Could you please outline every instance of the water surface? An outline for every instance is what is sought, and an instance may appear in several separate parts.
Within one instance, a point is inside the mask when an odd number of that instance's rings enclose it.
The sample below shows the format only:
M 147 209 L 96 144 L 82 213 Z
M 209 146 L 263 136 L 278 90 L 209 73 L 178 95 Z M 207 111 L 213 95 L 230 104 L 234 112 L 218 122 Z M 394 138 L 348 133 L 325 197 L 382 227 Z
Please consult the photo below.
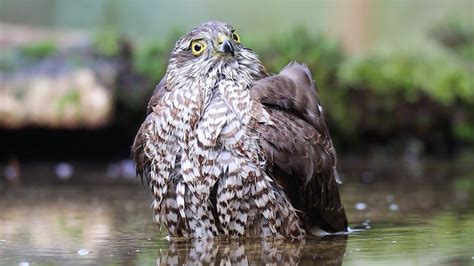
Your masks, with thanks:
M 390 158 L 371 160 L 347 159 L 341 163 L 341 172 L 346 176 L 341 192 L 353 232 L 347 235 L 294 241 L 265 241 L 260 239 L 199 241 L 184 240 L 167 241 L 165 232 L 160 232 L 151 220 L 150 197 L 137 181 L 107 184 L 105 175 L 99 185 L 92 182 L 69 182 L 51 184 L 26 182 L 20 187 L 4 186 L 0 191 L 0 265 L 18 265 L 24 261 L 34 265 L 91 264 L 126 265 L 221 263 L 227 262 L 255 265 L 266 263 L 311 265 L 318 264 L 341 265 L 368 265 L 373 264 L 396 265 L 430 264 L 455 265 L 474 265 L 474 166 L 462 162 L 431 161 L 414 163 Z

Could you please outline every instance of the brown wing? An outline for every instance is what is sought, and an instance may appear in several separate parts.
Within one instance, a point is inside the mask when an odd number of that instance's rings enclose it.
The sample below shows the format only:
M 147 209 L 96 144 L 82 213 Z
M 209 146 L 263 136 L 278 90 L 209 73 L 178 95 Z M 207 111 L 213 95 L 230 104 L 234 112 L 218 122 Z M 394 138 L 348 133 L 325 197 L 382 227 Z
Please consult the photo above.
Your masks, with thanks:
M 261 102 L 266 110 L 270 114 L 273 125 L 263 125 L 258 129 L 262 137 L 262 146 L 268 157 L 271 174 L 283 188 L 289 197 L 294 207 L 302 211 L 301 217 L 308 231 L 316 226 L 328 232 L 347 231 L 347 222 L 345 212 L 340 199 L 337 183 L 336 156 L 328 129 L 325 122 L 320 101 L 309 70 L 305 65 L 291 63 L 277 75 L 271 76 L 258 81 L 251 89 L 251 97 L 255 100 Z
M 136 165 L 136 169 L 137 175 L 141 177 L 143 183 L 143 178 L 147 178 L 147 184 L 150 182 L 148 173 L 151 161 L 149 159 L 145 154 L 144 149 L 145 142 L 146 140 L 145 135 L 149 124 L 146 118 L 139 129 L 132 145 L 132 157 Z M 155 88 L 147 106 L 147 116 L 152 112 L 154 108 L 157 108 L 165 93 L 165 85 L 166 75 Z

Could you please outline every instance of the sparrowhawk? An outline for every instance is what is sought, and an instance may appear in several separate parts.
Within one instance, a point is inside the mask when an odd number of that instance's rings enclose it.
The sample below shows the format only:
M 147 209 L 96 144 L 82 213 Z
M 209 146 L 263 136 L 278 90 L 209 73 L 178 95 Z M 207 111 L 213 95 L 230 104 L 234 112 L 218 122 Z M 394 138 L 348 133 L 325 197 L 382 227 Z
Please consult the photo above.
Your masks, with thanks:
M 311 74 L 306 65 L 291 62 L 277 75 L 269 74 L 253 51 L 243 45 L 239 36 L 231 25 L 214 21 L 205 23 L 193 29 L 178 40 L 171 54 L 165 75 L 154 91 L 147 108 L 147 116 L 136 135 L 132 150 L 137 172 L 145 181 L 152 193 L 155 222 L 166 227 L 171 237 L 180 236 L 199 238 L 220 236 L 229 237 L 243 237 L 250 236 L 300 238 L 308 234 L 314 234 L 321 229 L 327 232 L 345 231 L 347 227 L 345 212 L 340 199 L 337 183 L 336 156 L 323 113 L 323 109 Z

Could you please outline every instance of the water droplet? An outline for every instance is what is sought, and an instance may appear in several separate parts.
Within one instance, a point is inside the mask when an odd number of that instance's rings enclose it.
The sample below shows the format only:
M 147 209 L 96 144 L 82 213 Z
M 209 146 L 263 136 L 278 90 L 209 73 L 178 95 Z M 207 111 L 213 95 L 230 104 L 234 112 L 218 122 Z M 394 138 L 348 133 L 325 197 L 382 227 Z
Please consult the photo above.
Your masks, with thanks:
M 390 204 L 389 208 L 391 211 L 395 211 L 399 210 L 399 206 L 397 204 L 393 203 L 391 204 Z
M 357 252 L 358 252 L 362 249 L 358 248 L 354 250 L 356 251 Z
M 76 252 L 81 256 L 84 256 L 89 254 L 91 252 L 87 249 L 81 249 Z
M 357 210 L 365 210 L 367 208 L 367 204 L 363 203 L 364 202 L 360 202 L 356 204 L 355 207 Z
M 71 164 L 63 162 L 58 164 L 57 164 L 55 168 L 55 173 L 60 180 L 65 181 L 69 179 L 70 179 L 74 172 L 74 168 Z
M 4 172 L 4 176 L 5 176 L 7 180 L 11 181 L 16 180 L 19 178 L 20 174 L 20 170 L 18 165 L 16 164 L 10 164 L 6 166 Z
M 140 252 L 140 250 L 138 249 L 136 249 L 135 252 Z
M 430 246 L 431 247 L 433 247 L 435 245 L 431 243 Z
M 120 167 L 125 178 L 131 178 L 135 179 L 136 177 L 136 170 L 134 162 L 130 159 L 126 159 L 128 160 L 122 160 L 120 163 Z
M 371 227 L 369 223 L 370 223 L 370 220 L 366 219 L 368 220 L 366 220 L 361 224 L 366 227 L 364 228 L 366 229 L 371 229 Z
M 367 219 L 361 224 L 364 225 L 369 225 L 370 221 L 371 220 Z
M 395 240 L 391 241 L 391 243 L 398 243 L 396 242 L 398 241 Z
M 31 264 L 28 262 L 21 262 L 20 261 L 19 266 L 28 266 Z
M 149 238 L 146 240 L 150 241 L 153 239 Z

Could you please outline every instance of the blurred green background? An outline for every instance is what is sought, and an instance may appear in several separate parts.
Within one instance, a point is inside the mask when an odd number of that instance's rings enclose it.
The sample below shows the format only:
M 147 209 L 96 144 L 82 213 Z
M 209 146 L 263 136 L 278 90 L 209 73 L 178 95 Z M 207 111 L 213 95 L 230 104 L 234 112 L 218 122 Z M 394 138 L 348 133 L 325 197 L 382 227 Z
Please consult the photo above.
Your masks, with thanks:
M 276 73 L 293 59 L 308 64 L 317 82 L 335 144 L 339 151 L 357 153 L 380 150 L 391 153 L 452 154 L 460 150 L 471 149 L 474 142 L 474 2 L 469 0 L 447 0 L 379 1 L 372 0 L 304 1 L 187 1 L 113 0 L 78 1 L 67 0 L 0 0 L 0 104 L 0 132 L 11 139 L 3 138 L 4 157 L 53 155 L 88 156 L 91 152 L 100 156 L 127 156 L 130 143 L 143 117 L 147 100 L 166 69 L 169 52 L 181 34 L 207 20 L 220 20 L 233 24 L 240 34 L 243 44 L 255 50 L 269 71 Z M 27 141 L 36 136 L 45 139 L 44 145 L 35 151 L 27 151 L 32 144 Z M 59 133 L 53 139 L 50 135 L 51 130 Z M 99 142 L 104 148 L 96 148 Z M 68 151 L 62 149 L 67 143 Z

